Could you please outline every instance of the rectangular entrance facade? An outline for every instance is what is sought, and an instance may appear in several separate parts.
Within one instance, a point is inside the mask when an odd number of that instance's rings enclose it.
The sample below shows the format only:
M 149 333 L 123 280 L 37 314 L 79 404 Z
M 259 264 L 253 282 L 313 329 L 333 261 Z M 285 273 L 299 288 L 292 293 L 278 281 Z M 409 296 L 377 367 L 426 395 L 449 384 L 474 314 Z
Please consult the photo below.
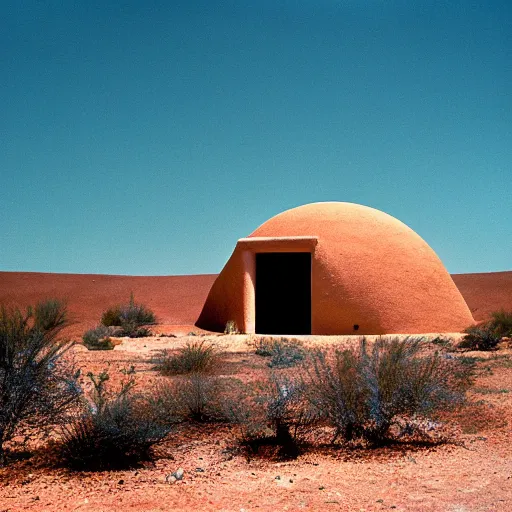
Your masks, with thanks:
M 306 334 L 311 334 L 311 252 L 268 252 L 268 253 L 255 253 L 256 264 L 255 301 L 255 332 L 259 334 L 285 334 L 289 335 Z
M 242 292 L 242 320 L 239 325 L 244 333 L 275 334 L 311 334 L 315 328 L 312 310 L 314 301 L 312 285 L 314 271 L 313 258 L 318 239 L 316 236 L 292 236 L 288 237 L 251 237 L 238 240 L 237 249 L 240 253 L 243 273 Z

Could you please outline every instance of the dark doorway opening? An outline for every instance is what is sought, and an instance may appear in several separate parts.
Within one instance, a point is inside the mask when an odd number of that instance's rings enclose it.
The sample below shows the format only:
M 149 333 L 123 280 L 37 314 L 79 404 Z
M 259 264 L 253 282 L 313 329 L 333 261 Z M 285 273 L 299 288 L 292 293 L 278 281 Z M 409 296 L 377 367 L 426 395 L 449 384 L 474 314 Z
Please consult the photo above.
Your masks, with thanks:
M 256 333 L 263 334 L 311 334 L 311 253 L 256 253 L 255 313 L 256 327 Z

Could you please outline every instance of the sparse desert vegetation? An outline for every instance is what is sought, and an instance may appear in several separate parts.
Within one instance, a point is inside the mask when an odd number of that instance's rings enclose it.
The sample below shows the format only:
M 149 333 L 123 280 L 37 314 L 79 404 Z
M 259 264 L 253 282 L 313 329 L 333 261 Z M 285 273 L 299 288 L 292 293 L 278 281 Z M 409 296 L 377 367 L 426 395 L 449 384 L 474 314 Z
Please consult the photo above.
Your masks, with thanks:
M 508 351 L 460 353 L 442 343 L 404 337 L 361 340 L 357 338 L 315 339 L 315 343 L 296 339 L 241 336 L 229 342 L 223 336 L 198 338 L 184 336 L 175 338 L 125 340 L 112 351 L 98 352 L 72 349 L 75 360 L 84 369 L 78 380 L 84 397 L 65 426 L 57 424 L 49 452 L 39 451 L 48 441 L 26 445 L 34 447 L 25 460 L 15 460 L 21 445 L 9 443 L 9 469 L 0 471 L 0 480 L 24 491 L 33 487 L 44 502 L 56 506 L 60 485 L 81 485 L 92 506 L 110 502 L 94 481 L 124 481 L 114 495 L 142 483 L 151 500 L 178 499 L 170 485 L 181 493 L 190 485 L 195 493 L 213 489 L 225 480 L 236 478 L 222 496 L 214 494 L 212 510 L 241 499 L 240 491 L 250 482 L 261 490 L 263 507 L 282 493 L 281 482 L 300 490 L 305 499 L 319 507 L 332 498 L 333 486 L 355 485 L 356 474 L 374 475 L 388 467 L 397 467 L 402 474 L 409 466 L 430 479 L 428 466 L 446 471 L 455 460 L 459 479 L 461 459 L 476 451 L 466 473 L 483 463 L 481 455 L 488 437 L 503 440 L 508 427 L 507 411 L 512 409 L 510 401 L 512 355 Z M 155 359 L 165 349 L 169 356 L 203 360 L 213 346 L 214 363 L 194 368 L 199 371 L 182 372 L 183 360 L 168 375 L 155 368 Z M 299 347 L 304 357 L 292 366 L 268 367 L 274 343 Z M 50 495 L 35 483 L 16 484 L 26 471 L 52 479 L 55 489 Z M 378 498 L 371 486 L 357 491 L 359 503 Z M 307 484 L 312 468 L 319 479 L 316 485 Z M 408 486 L 419 491 L 421 483 L 409 480 Z M 74 471 L 63 476 L 59 471 L 63 465 Z M 442 481 L 451 487 L 454 474 Z M 268 356 L 256 355 L 256 345 Z M 384 475 L 378 481 L 383 485 L 390 480 Z M 403 503 L 414 504 L 402 496 Z M 194 508 L 201 505 L 193 498 Z
M 168 351 L 163 351 L 155 358 L 156 368 L 162 375 L 170 375 L 206 373 L 212 368 L 217 358 L 216 350 L 213 344 L 203 341 L 190 341 L 176 353 L 172 353 Z
M 137 338 L 151 336 L 151 331 L 146 326 L 151 325 L 156 323 L 156 318 L 153 312 L 144 305 L 136 303 L 132 292 L 129 303 L 113 306 L 104 311 L 101 317 L 101 323 L 95 327 L 86 331 L 82 337 L 83 344 L 90 350 L 112 350 L 114 346 L 111 337 L 126 337 Z
M 134 339 L 115 339 L 119 326 L 100 326 L 89 333 L 81 332 L 90 345 L 114 350 L 90 350 L 65 342 L 66 322 L 53 339 L 65 345 L 60 366 L 76 396 L 65 411 L 40 424 L 37 416 L 20 423 L 15 435 L 5 442 L 5 466 L 0 469 L 0 503 L 13 510 L 32 508 L 43 510 L 118 510 L 122 502 L 138 510 L 178 508 L 183 510 L 260 509 L 292 508 L 378 510 L 395 506 L 400 510 L 448 510 L 452 508 L 508 510 L 512 505 L 512 494 L 506 486 L 512 473 L 510 431 L 512 408 L 512 351 L 505 341 L 490 350 L 459 349 L 460 336 L 455 333 L 435 334 L 402 346 L 405 336 L 385 337 L 380 346 L 377 337 L 368 337 L 364 350 L 359 337 L 215 336 L 186 323 L 182 325 L 158 324 L 152 329 L 165 335 Z M 51 326 L 59 300 L 40 311 L 39 328 Z M 362 406 L 351 409 L 349 398 L 355 388 Z M 359 426 L 345 428 L 347 416 L 359 420 Z M 433 400 L 421 402 L 423 384 Z M 170 372 L 162 371 L 158 364 L 170 362 Z M 34 326 L 35 306 L 27 325 Z M 499 325 L 506 324 L 507 314 L 499 316 Z M 406 345 L 409 349 L 404 359 L 398 356 Z M 411 359 L 414 364 L 402 366 L 400 361 Z M 494 323 L 490 330 L 501 329 Z
M 269 337 L 259 337 L 254 343 L 256 354 L 261 356 L 270 358 L 267 364 L 270 368 L 288 368 L 296 365 L 304 360 L 306 353 L 302 342 L 298 339 L 282 337 L 277 338 Z
M 144 305 L 135 302 L 133 292 L 128 303 L 113 306 L 104 311 L 101 318 L 101 325 L 108 327 L 113 327 L 117 328 L 116 334 L 119 336 L 138 337 L 151 336 L 151 331 L 144 326 L 156 324 L 156 318 L 153 312 Z
M 66 416 L 78 401 L 80 392 L 77 382 L 78 374 L 71 361 L 66 355 L 71 346 L 69 342 L 58 339 L 59 334 L 68 322 L 65 303 L 54 299 L 38 302 L 34 309 L 30 307 L 24 312 L 17 308 L 0 307 L 0 465 L 4 464 L 6 443 L 20 437 L 27 440 L 33 436 L 41 435 L 45 429 L 50 429 L 56 424 L 66 421 Z
M 70 423 L 64 425 L 62 439 L 57 449 L 62 463 L 73 469 L 95 471 L 110 469 L 121 469 L 134 466 L 145 460 L 151 460 L 151 447 L 163 440 L 171 430 L 171 422 L 165 423 L 158 420 L 148 407 L 148 398 L 143 394 L 136 394 L 133 388 L 136 382 L 132 376 L 120 383 L 117 390 L 108 389 L 109 374 L 104 371 L 97 375 L 89 373 L 88 377 L 94 385 L 89 397 L 90 402 L 84 401 L 83 406 Z
M 102 325 L 98 325 L 98 326 L 85 332 L 82 338 L 83 344 L 90 350 L 111 350 L 114 348 L 114 344 L 111 340 L 111 336 L 115 336 L 116 332 L 115 328 L 109 327 Z
M 459 344 L 459 348 L 469 350 L 495 350 L 499 342 L 505 337 L 509 337 L 512 332 L 512 312 L 508 312 L 502 309 L 502 310 L 492 312 L 489 320 L 478 325 L 469 327 L 465 331 L 465 335 Z

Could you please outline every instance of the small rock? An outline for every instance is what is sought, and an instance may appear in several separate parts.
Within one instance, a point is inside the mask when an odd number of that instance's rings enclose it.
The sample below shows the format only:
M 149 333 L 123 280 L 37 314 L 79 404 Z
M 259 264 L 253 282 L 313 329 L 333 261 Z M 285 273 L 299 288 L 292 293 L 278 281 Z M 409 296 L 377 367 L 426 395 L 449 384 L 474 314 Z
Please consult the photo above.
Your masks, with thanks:
M 179 468 L 178 470 L 171 474 L 177 479 L 175 480 L 182 480 L 184 475 L 184 471 L 183 468 Z
M 197 472 L 201 472 L 201 473 L 205 471 L 203 468 L 199 467 L 198 467 L 194 470 Z
M 124 480 L 122 479 L 121 478 L 118 482 L 119 485 L 123 485 L 124 484 Z
M 325 488 L 324 486 L 321 486 L 317 489 L 322 490 L 326 489 Z
M 171 474 L 167 474 L 165 478 L 166 483 L 172 484 L 176 482 L 177 480 L 175 476 Z
M 275 480 L 280 480 L 281 478 L 279 475 L 275 477 Z

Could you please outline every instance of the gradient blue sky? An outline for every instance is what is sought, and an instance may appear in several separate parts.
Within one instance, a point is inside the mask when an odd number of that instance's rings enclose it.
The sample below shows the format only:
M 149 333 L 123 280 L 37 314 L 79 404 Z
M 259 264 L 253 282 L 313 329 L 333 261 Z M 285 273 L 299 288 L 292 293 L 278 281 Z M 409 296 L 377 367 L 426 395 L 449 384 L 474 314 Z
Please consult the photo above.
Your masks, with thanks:
M 504 1 L 271 0 L 218 2 L 124 1 L 0 1 L 0 270 L 148 275 L 215 273 L 221 269 L 237 241 L 272 216 L 288 208 L 315 201 L 349 201 L 378 208 L 404 221 L 432 246 L 452 273 L 512 270 L 512 2 Z

